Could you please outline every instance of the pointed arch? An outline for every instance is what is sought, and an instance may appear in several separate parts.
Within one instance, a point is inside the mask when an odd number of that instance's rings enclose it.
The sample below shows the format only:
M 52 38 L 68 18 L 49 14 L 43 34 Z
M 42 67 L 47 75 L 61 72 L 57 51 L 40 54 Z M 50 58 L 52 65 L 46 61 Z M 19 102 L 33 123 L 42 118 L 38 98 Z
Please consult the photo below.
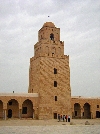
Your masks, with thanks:
M 19 104 L 17 100 L 13 99 L 12 99 L 8 101 L 7 106 L 7 117 L 9 118 L 13 117 L 14 118 L 18 118 L 19 116 Z
M 90 105 L 89 103 L 85 103 L 84 106 L 84 118 L 89 119 L 91 118 Z
M 28 99 L 24 101 L 22 105 L 22 118 L 32 118 L 33 116 L 33 104 L 31 100 Z
M 74 106 L 74 117 L 77 118 L 81 118 L 81 107 L 79 103 L 75 103 Z

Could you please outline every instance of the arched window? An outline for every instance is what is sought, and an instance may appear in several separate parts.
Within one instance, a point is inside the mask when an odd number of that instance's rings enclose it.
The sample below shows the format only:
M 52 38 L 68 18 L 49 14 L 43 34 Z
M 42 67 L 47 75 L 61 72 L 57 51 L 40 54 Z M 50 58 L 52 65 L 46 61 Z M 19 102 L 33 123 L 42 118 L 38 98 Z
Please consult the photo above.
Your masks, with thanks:
M 50 39 L 53 40 L 54 40 L 54 34 L 52 32 L 50 35 Z

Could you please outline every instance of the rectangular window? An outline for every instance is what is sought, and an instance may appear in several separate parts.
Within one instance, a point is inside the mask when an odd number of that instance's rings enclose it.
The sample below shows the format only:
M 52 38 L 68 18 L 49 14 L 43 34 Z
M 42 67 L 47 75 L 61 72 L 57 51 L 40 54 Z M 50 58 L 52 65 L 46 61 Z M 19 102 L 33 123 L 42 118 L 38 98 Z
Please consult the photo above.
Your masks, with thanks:
M 77 116 L 77 111 L 75 111 L 75 116 Z
M 58 69 L 54 68 L 54 74 L 57 74 L 57 70 Z
M 99 108 L 99 105 L 97 105 L 97 108 Z
M 54 81 L 54 87 L 57 87 L 57 81 Z
M 57 96 L 55 96 L 55 101 L 57 101 Z
M 23 107 L 22 110 L 22 114 L 27 114 L 27 107 Z
M 83 111 L 83 115 L 84 117 L 84 113 Z

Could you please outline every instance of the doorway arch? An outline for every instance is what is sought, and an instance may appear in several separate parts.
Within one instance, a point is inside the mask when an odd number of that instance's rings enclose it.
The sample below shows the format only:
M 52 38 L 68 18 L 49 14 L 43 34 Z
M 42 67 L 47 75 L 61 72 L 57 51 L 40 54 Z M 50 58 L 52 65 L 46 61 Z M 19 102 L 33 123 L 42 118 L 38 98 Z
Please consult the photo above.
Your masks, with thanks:
M 22 118 L 33 118 L 33 104 L 31 100 L 28 99 L 24 101 L 22 105 Z
M 7 104 L 7 111 L 8 111 L 8 115 L 7 116 L 8 116 L 8 119 L 9 117 L 11 118 L 12 116 L 13 118 L 18 118 L 19 117 L 19 104 L 18 104 L 18 101 L 14 99 L 9 100 Z M 11 113 L 9 114 L 9 113 Z M 11 114 L 11 115 L 10 115 Z M 10 115 L 10 116 L 9 115 Z M 11 117 L 10 116 L 11 116 Z
M 12 110 L 10 108 L 8 111 L 8 118 L 11 118 L 12 116 Z
M 81 107 L 79 103 L 75 103 L 74 106 L 74 117 L 72 118 L 81 118 Z
M 89 103 L 85 103 L 84 106 L 84 118 L 86 119 L 90 119 L 91 118 L 90 105 Z

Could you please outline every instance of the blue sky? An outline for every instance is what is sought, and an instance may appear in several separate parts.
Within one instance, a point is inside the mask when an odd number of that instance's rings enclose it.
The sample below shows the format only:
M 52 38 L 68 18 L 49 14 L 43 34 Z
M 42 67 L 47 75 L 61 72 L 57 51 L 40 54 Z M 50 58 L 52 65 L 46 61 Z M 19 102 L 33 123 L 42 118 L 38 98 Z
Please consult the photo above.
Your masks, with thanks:
M 42 27 L 44 23 L 48 21 L 52 21 L 55 25 L 55 26 L 60 28 L 61 33 L 60 34 L 60 40 L 64 42 L 64 54 L 70 56 L 70 68 L 71 84 L 72 96 L 89 96 L 100 97 L 100 0 L 42 0 L 4 0 L 0 0 L 0 92 L 14 92 L 12 91 L 19 92 L 26 92 L 27 94 L 29 82 L 29 66 L 30 58 L 34 56 L 34 45 L 38 40 L 38 30 Z

